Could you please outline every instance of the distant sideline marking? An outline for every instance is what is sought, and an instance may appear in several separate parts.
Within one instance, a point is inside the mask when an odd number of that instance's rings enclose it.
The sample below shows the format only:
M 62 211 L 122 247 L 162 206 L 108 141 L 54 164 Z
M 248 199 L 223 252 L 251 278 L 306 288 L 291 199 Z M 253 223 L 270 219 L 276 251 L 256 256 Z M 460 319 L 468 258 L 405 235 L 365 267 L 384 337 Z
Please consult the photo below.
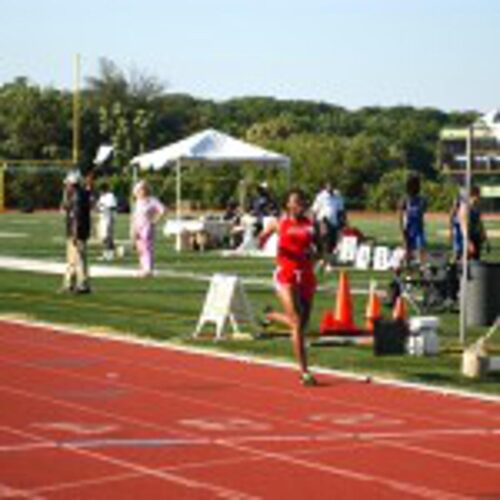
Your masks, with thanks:
M 0 231 L 0 239 L 10 239 L 23 238 L 27 238 L 29 234 L 25 233 L 9 232 L 2 231 L 1 233 Z
M 310 421 L 330 424 L 347 426 L 350 425 L 359 425 L 372 427 L 376 427 L 396 425 L 401 425 L 406 422 L 402 419 L 383 417 L 385 416 L 376 415 L 372 413 L 360 413 L 338 414 L 333 413 L 331 414 L 321 414 L 311 415 L 309 418 Z
M 40 429 L 44 430 L 65 432 L 77 435 L 81 435 L 84 436 L 89 435 L 93 436 L 106 434 L 120 430 L 120 426 L 112 424 L 95 424 L 89 423 L 67 422 L 41 422 L 37 423 L 32 423 L 31 426 Z
M 206 431 L 210 431 L 221 432 L 242 430 L 251 431 L 267 431 L 272 429 L 272 425 L 265 423 L 256 421 L 245 418 L 235 417 L 200 417 L 202 418 L 181 419 L 178 423 L 184 426 Z

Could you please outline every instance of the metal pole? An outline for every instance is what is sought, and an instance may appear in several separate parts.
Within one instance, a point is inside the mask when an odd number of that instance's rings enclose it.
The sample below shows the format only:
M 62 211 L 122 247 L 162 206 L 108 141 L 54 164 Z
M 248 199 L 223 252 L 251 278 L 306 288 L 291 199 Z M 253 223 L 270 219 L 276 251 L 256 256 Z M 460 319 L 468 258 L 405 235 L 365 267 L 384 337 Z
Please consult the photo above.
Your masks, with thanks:
M 176 216 L 177 226 L 176 239 L 176 243 L 175 247 L 177 252 L 180 252 L 182 247 L 181 242 L 181 194 L 182 196 L 181 187 L 181 159 L 178 159 L 176 163 Z
M 72 159 L 74 164 L 77 165 L 79 160 L 80 140 L 80 96 L 79 92 L 80 72 L 80 55 L 76 53 L 74 63 L 74 76 L 73 107 L 73 144 Z
M 5 174 L 7 167 L 6 165 L 1 165 L 0 168 L 0 213 L 4 211 L 5 209 Z
M 466 222 L 463 234 L 462 270 L 460 293 L 460 340 L 461 344 L 465 344 L 466 339 L 467 319 L 466 309 L 467 307 L 467 293 L 468 271 L 468 255 L 469 233 L 469 217 L 470 197 L 472 170 L 474 159 L 473 142 L 474 138 L 473 129 L 473 125 L 469 125 L 466 144 L 466 157 L 467 155 L 465 182 L 465 198 L 463 201 L 465 205 Z

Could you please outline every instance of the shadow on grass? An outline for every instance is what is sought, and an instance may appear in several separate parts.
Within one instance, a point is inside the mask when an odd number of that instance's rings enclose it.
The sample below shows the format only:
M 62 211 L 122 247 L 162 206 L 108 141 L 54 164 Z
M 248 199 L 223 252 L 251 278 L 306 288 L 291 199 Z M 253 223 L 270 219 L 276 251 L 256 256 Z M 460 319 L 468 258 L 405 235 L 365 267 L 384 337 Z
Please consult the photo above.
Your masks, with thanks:
M 432 373 L 429 373 L 418 373 L 412 374 L 411 378 L 425 383 L 436 384 L 456 383 L 457 381 L 462 385 L 469 386 L 475 386 L 479 383 L 483 385 L 498 384 L 500 383 L 500 373 L 490 373 L 480 380 L 467 378 L 458 373 L 454 374 Z
M 439 373 L 419 372 L 421 373 L 416 373 L 412 374 L 411 378 L 421 382 L 437 384 L 438 383 L 445 383 L 453 381 L 457 378 L 450 375 Z

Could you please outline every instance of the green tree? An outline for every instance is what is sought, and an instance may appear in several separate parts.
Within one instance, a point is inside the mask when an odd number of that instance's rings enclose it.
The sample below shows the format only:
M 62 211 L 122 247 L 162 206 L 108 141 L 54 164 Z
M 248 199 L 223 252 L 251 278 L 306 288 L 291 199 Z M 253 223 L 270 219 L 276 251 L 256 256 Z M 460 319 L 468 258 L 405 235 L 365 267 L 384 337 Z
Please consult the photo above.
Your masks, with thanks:
M 113 62 L 107 59 L 100 59 L 98 76 L 88 77 L 86 95 L 98 110 L 99 122 L 99 131 L 102 141 L 111 142 L 114 148 L 114 156 L 113 161 L 116 166 L 126 166 L 134 155 L 144 151 L 150 142 L 155 104 L 162 97 L 164 90 L 164 85 L 156 78 L 134 68 L 127 75 Z
M 401 200 L 405 194 L 405 188 L 409 173 L 406 169 L 399 169 L 390 171 L 383 175 L 373 189 L 369 190 L 367 201 L 367 207 L 373 210 L 388 211 L 396 210 Z M 439 178 L 436 180 L 425 180 L 422 184 L 422 195 L 427 199 L 428 210 L 433 211 L 448 211 L 457 194 L 457 186 L 453 181 L 443 178 Z
M 386 141 L 379 137 L 374 137 L 364 134 L 360 134 L 349 141 L 344 157 L 343 174 L 342 182 L 340 186 L 346 197 L 355 206 L 363 208 L 367 193 L 372 185 L 378 181 L 383 174 L 388 170 L 391 164 L 390 150 Z
M 12 82 L 5 84 L 0 90 L 0 155 L 5 158 L 30 159 L 54 159 L 69 158 L 71 153 L 71 109 L 68 105 L 67 95 L 62 92 L 49 88 L 42 88 L 29 82 L 26 78 L 18 78 Z

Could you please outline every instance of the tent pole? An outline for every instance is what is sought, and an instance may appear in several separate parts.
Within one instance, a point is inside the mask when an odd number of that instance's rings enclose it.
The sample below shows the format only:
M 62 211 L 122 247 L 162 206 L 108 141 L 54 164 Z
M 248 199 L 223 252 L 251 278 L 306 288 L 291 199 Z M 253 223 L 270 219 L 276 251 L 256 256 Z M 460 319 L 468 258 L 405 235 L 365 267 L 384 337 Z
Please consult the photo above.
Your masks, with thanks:
M 176 163 L 176 217 L 177 223 L 176 242 L 175 247 L 177 252 L 180 252 L 182 247 L 181 234 L 181 193 L 181 159 L 178 159 Z
M 5 209 L 5 174 L 7 169 L 7 165 L 6 164 L 4 165 L 0 165 L 0 213 L 4 211 Z

